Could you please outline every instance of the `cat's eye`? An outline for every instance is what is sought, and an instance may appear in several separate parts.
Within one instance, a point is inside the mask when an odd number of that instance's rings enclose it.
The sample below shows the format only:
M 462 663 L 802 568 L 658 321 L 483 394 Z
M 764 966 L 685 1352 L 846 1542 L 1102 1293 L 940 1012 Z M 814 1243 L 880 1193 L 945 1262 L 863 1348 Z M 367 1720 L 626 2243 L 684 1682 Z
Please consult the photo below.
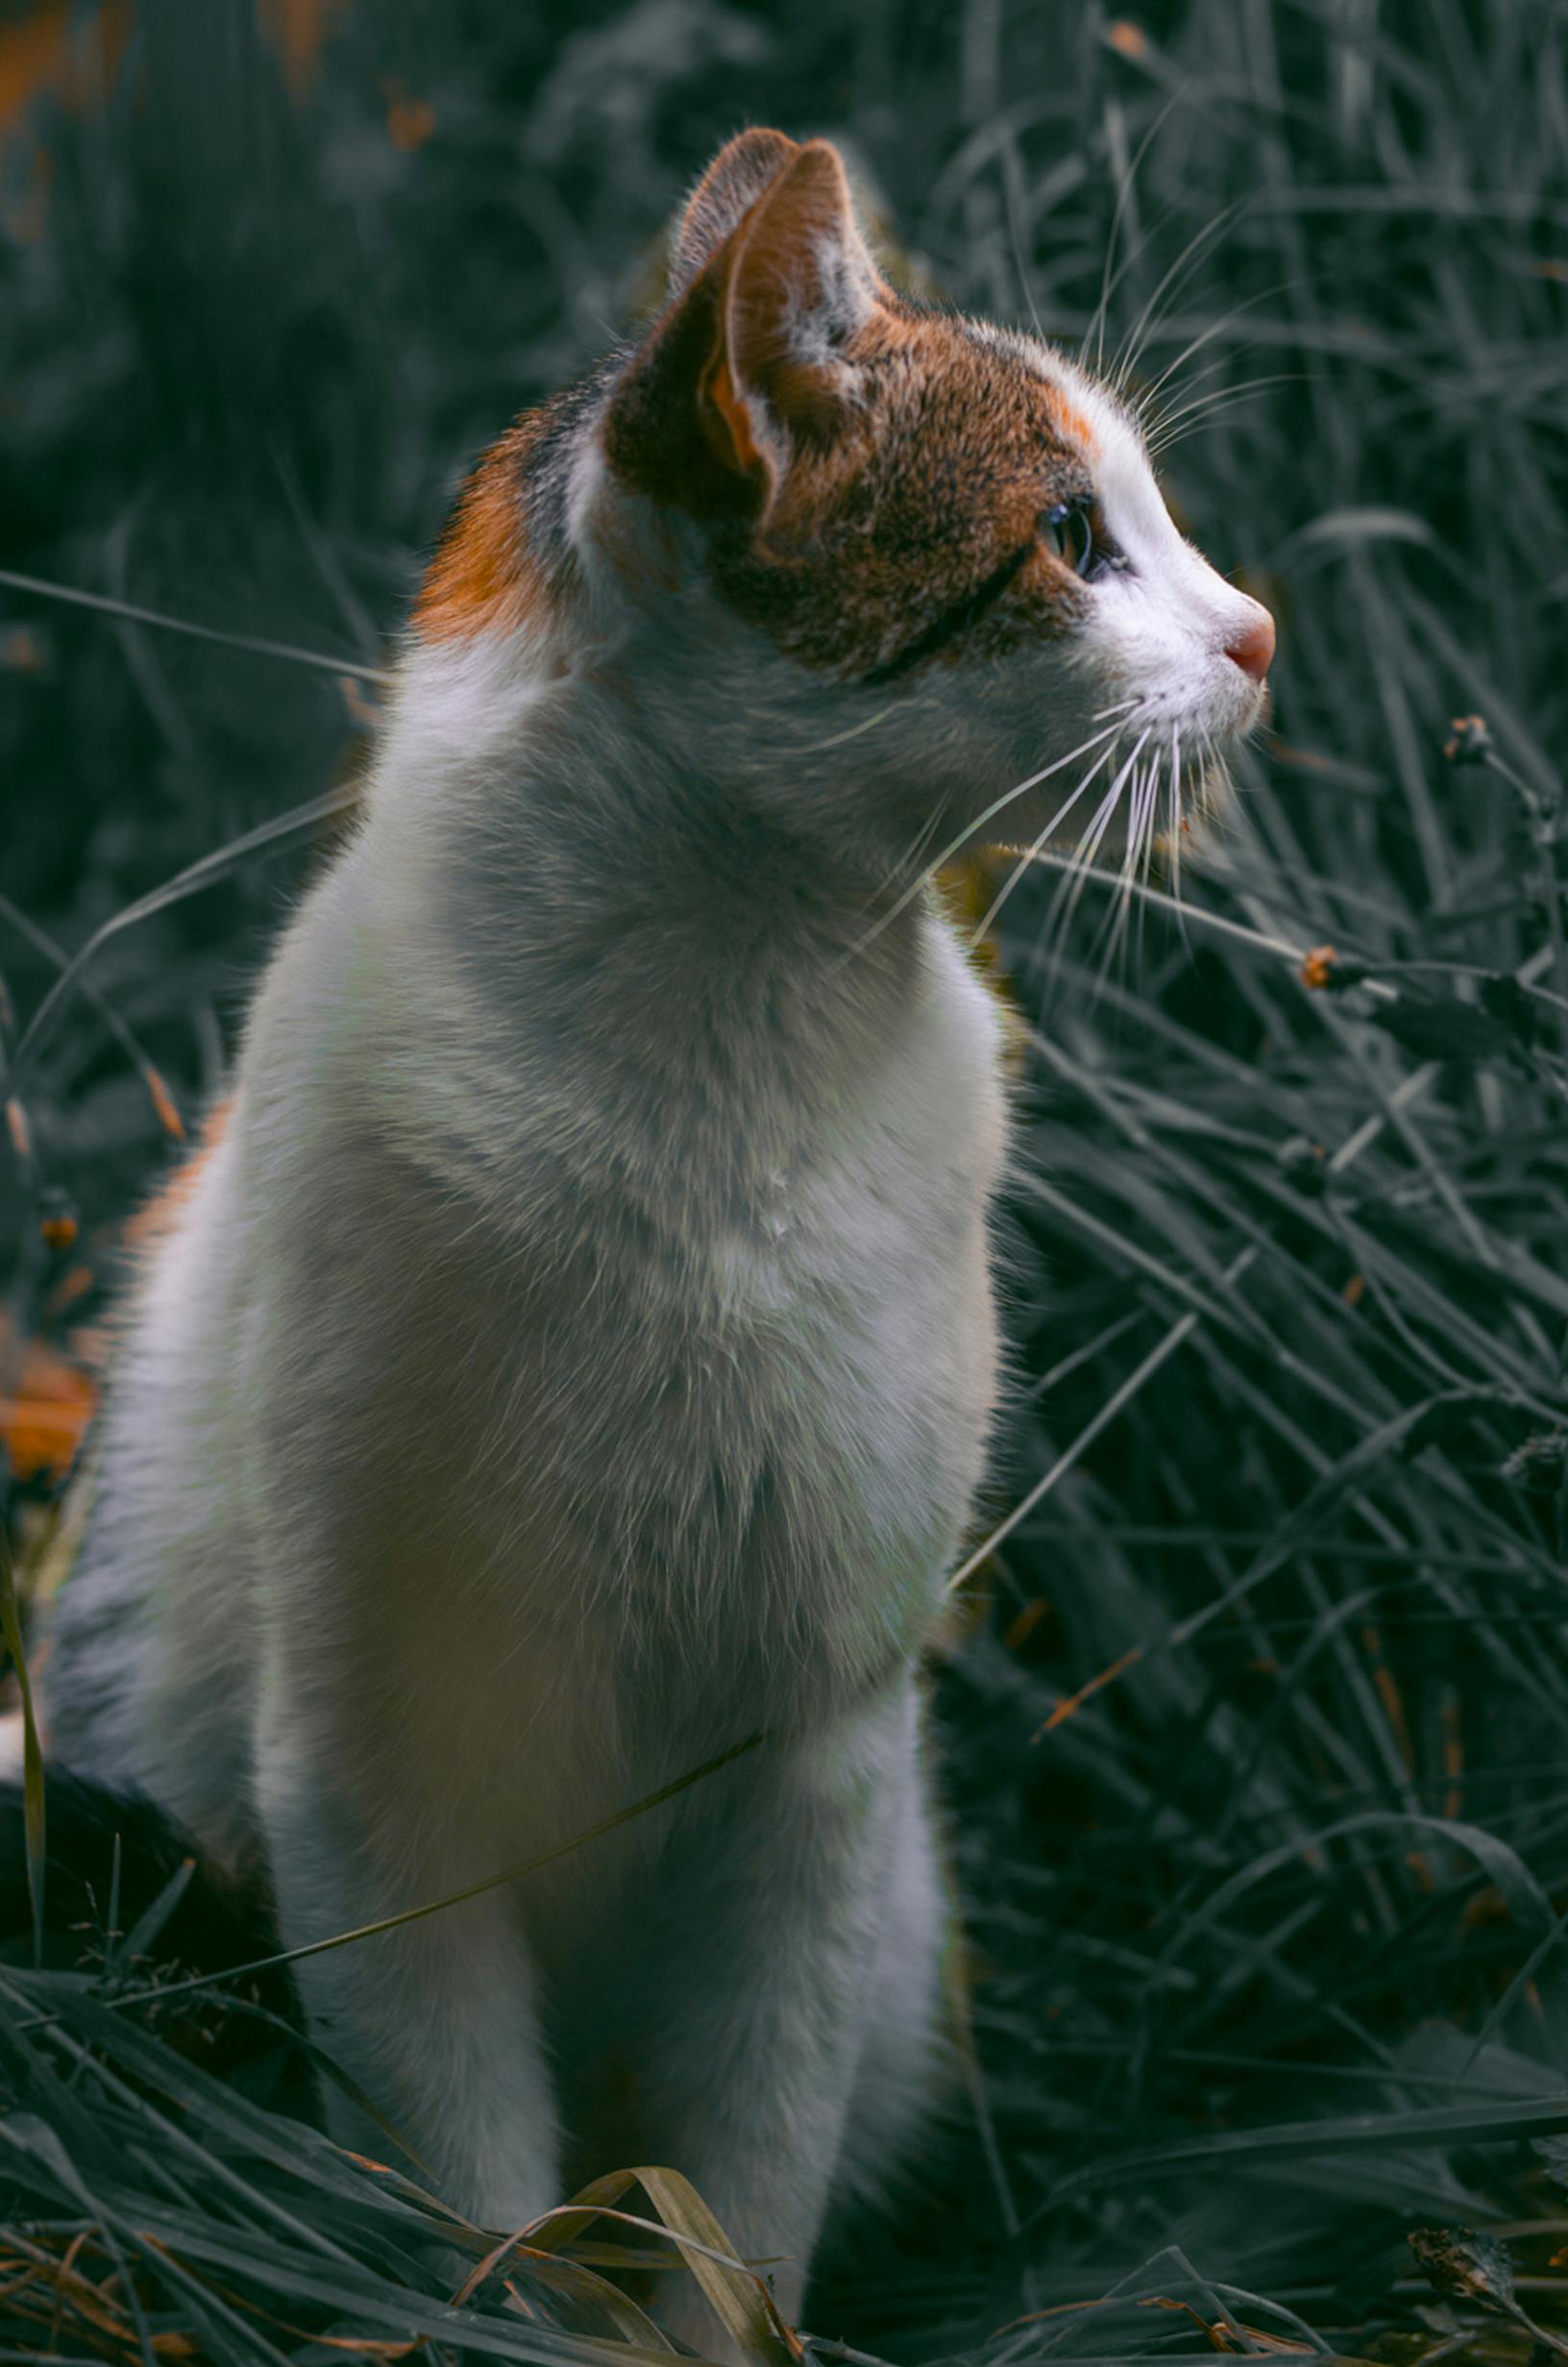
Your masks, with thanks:
M 1055 556 L 1083 579 L 1091 580 L 1107 571 L 1123 568 L 1128 562 L 1107 534 L 1098 505 L 1090 499 L 1057 504 L 1041 518 L 1041 535 Z
M 1093 523 L 1087 505 L 1061 503 L 1046 512 L 1041 522 L 1042 535 L 1055 555 L 1077 574 L 1084 575 L 1093 553 L 1094 541 Z

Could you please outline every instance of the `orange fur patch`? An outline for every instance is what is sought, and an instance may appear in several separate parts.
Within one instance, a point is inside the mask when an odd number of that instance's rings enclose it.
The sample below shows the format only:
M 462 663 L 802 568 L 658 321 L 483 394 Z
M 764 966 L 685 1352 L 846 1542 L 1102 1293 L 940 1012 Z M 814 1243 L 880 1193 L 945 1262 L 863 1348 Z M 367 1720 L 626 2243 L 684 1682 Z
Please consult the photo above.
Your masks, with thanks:
M 1070 629 L 1084 596 L 1042 548 L 1031 556 L 1042 509 L 1075 495 L 1083 480 L 1088 420 L 1068 433 L 1062 423 L 1078 409 L 1022 359 L 939 315 L 917 312 L 892 298 L 877 305 L 845 348 L 845 359 L 863 372 L 861 399 L 831 415 L 829 426 L 800 445 L 767 511 L 763 535 L 716 547 L 713 580 L 722 598 L 798 660 L 842 678 L 863 675 L 898 658 L 1015 555 L 1019 562 L 1007 596 L 952 639 L 952 652 L 989 657 Z
M 544 586 L 527 548 L 523 508 L 522 465 L 544 427 L 539 413 L 515 422 L 483 456 L 462 491 L 429 569 L 412 615 L 413 629 L 426 640 L 447 640 L 484 631 L 515 629 L 546 598 Z
M 735 386 L 726 356 L 721 351 L 704 380 L 703 390 L 712 408 L 722 422 L 733 451 L 733 465 L 744 472 L 760 469 L 765 463 L 755 442 L 747 406 Z
M 232 1099 L 226 1098 L 213 1105 L 203 1123 L 199 1145 L 127 1221 L 124 1238 L 127 1246 L 139 1254 L 149 1250 L 166 1236 L 187 1204 L 201 1171 L 223 1138 L 233 1107 Z
M 1047 398 L 1048 406 L 1058 431 L 1065 440 L 1076 443 L 1090 457 L 1098 455 L 1098 442 L 1091 426 L 1084 412 L 1061 390 L 1052 388 Z

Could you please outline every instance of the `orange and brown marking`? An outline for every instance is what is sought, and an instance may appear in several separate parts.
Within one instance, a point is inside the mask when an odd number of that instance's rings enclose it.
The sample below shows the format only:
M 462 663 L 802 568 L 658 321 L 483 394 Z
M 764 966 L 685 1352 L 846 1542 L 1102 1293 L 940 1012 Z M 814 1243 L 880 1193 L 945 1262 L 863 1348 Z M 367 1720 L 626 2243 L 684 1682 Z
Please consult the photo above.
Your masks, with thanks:
M 201 1172 L 225 1135 L 233 1106 L 232 1098 L 225 1098 L 213 1104 L 203 1123 L 197 1147 L 133 1215 L 125 1226 L 125 1245 L 137 1253 L 147 1252 L 164 1239 L 184 1211 Z
M 897 297 L 877 276 L 860 237 L 840 159 L 824 142 L 796 148 L 777 133 L 755 132 L 731 144 L 696 193 L 679 235 L 672 302 L 620 377 L 601 419 L 605 458 L 622 484 L 709 528 L 707 567 L 718 597 L 797 662 L 839 679 L 889 682 L 956 659 L 988 661 L 1073 629 L 1085 610 L 1083 585 L 1041 537 L 1041 520 L 1055 503 L 1081 498 L 1094 432 L 1080 404 L 1005 341 Z M 545 455 L 585 415 L 554 404 L 517 422 L 481 461 L 460 495 L 414 611 L 414 629 L 431 642 L 518 628 L 546 614 L 552 590 L 529 524 Z M 822 338 L 796 339 L 798 316 L 830 323 Z
M 1071 628 L 1083 611 L 1081 586 L 1040 539 L 1040 519 L 1056 501 L 1080 497 L 1092 432 L 1079 406 L 1005 341 L 899 298 L 877 275 L 860 237 L 841 162 L 825 142 L 796 148 L 776 133 L 751 132 L 731 145 L 698 192 L 680 235 L 673 300 L 620 380 L 604 419 L 609 467 L 630 488 L 710 526 L 710 579 L 723 600 L 801 663 L 841 678 L 889 680 L 956 655 L 989 657 Z
M 894 678 L 916 664 L 993 657 L 1070 629 L 1082 611 L 1083 590 L 1040 540 L 1040 519 L 1053 503 L 1081 491 L 1081 450 L 1062 431 L 1054 390 L 1020 358 L 971 335 L 963 325 L 890 299 L 878 307 L 845 357 L 858 370 L 860 399 L 833 440 L 799 453 L 760 530 L 727 533 L 715 541 L 715 586 L 738 611 L 803 663 L 839 676 Z
M 524 503 L 524 466 L 545 431 L 544 413 L 530 413 L 516 422 L 484 455 L 462 489 L 425 579 L 411 620 L 415 629 L 425 640 L 443 641 L 486 630 L 514 630 L 544 605 L 545 584 L 527 545 Z
M 1089 418 L 1062 388 L 1048 387 L 1046 391 L 1046 405 L 1058 434 L 1065 443 L 1075 444 L 1091 458 L 1098 457 L 1098 441 Z

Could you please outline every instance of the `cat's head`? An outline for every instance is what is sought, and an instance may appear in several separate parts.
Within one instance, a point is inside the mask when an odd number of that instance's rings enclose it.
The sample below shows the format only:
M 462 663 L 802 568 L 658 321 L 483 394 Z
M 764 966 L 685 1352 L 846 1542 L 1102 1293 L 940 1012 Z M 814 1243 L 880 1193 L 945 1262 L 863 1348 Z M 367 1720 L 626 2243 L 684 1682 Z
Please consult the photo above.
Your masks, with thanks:
M 422 612 L 437 631 L 488 533 L 492 554 L 516 500 L 557 510 L 555 568 L 533 536 L 542 597 L 573 606 L 579 663 L 623 674 L 699 763 L 882 855 L 922 829 L 975 826 L 978 842 L 1026 843 L 1044 830 L 1072 841 L 1099 828 L 1108 849 L 1167 826 L 1213 756 L 1259 719 L 1275 634 L 1267 611 L 1219 576 L 1172 525 L 1131 410 L 1102 384 L 1040 340 L 904 301 L 880 277 L 860 229 L 842 161 L 831 145 L 756 129 L 725 146 L 690 199 L 675 241 L 666 306 L 641 343 L 576 404 L 524 423 L 470 488 L 471 526 L 437 562 Z

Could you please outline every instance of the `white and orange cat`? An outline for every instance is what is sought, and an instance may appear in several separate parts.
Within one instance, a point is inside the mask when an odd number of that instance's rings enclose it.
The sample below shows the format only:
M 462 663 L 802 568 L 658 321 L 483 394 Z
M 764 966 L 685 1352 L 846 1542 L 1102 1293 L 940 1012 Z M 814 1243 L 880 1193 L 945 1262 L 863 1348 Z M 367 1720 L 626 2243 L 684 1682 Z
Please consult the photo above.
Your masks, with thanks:
M 300 1967 L 315 2033 L 462 2209 L 498 2230 L 521 2225 L 591 2171 L 644 2160 L 684 2171 L 740 2248 L 770 2258 L 793 2316 L 831 2189 L 871 2185 L 899 2158 L 932 2080 L 942 1921 L 914 1674 L 981 1481 L 997 1378 L 986 1236 L 1006 1135 L 996 1012 L 923 879 L 959 837 L 1028 846 L 1057 831 L 1133 851 L 1202 791 L 1204 762 L 1259 716 L 1273 627 L 1173 529 L 1124 404 L 1042 342 L 898 298 L 877 274 L 833 147 L 752 130 L 724 148 L 685 210 L 664 309 L 643 340 L 504 433 L 464 490 L 417 604 L 359 823 L 282 939 L 249 1019 L 229 1116 L 143 1270 L 107 1404 L 86 1541 L 57 1615 L 45 1683 L 52 1750 L 65 1766 L 149 1793 L 228 1863 L 264 1868 L 291 1944 L 424 1902 L 559 1841 L 762 1726 L 770 1739 L 678 1799 L 511 1888 Z M 667 2286 L 664 2322 L 712 2355 L 717 2337 L 683 2278 Z

